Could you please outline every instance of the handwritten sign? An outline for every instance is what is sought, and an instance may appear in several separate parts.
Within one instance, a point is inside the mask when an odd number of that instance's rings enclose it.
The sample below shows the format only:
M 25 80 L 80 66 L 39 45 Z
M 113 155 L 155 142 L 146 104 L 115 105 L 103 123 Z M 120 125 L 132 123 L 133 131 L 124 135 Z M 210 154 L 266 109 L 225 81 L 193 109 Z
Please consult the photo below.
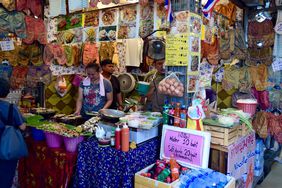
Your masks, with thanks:
M 239 139 L 234 143 L 228 147 L 228 160 L 227 173 L 231 176 L 235 177 L 235 179 L 241 179 L 242 177 L 247 175 L 245 188 L 252 188 L 253 176 L 255 153 L 256 142 L 255 137 L 255 133 L 252 133 L 248 135 Z
M 201 166 L 202 162 L 202 156 L 203 150 L 202 152 L 203 146 L 204 138 L 201 136 L 184 133 L 173 131 L 168 131 L 166 135 L 165 136 L 165 143 L 167 143 L 165 146 L 164 151 L 166 156 L 169 156 L 174 155 L 177 160 L 184 160 L 189 162 L 198 166 Z
M 161 147 L 161 157 L 165 158 L 169 158 L 173 155 L 180 164 L 184 164 L 186 166 L 191 166 L 204 168 L 208 168 L 209 151 L 210 143 L 210 133 L 205 132 L 179 128 L 165 125 L 163 129 L 163 133 Z

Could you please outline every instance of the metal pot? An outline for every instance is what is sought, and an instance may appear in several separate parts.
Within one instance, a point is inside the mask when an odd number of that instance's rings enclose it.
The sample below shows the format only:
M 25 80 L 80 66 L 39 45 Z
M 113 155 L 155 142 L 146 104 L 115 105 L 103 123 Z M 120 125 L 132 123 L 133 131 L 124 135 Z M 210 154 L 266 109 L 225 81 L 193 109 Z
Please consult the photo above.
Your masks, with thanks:
M 125 116 L 125 113 L 121 111 L 112 109 L 101 109 L 103 110 L 99 110 L 99 114 L 102 119 L 103 120 L 114 123 L 116 123 L 120 120 L 118 119 Z

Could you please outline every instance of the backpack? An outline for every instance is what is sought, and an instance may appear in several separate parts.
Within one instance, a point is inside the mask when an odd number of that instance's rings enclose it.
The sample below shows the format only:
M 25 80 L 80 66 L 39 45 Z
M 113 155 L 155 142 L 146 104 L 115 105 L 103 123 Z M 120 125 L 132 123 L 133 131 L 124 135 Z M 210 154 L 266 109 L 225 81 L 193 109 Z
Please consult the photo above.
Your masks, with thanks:
M 0 120 L 5 126 L 5 127 L 0 138 L 0 159 L 5 160 L 15 160 L 19 159 L 28 155 L 28 150 L 26 144 L 19 128 L 14 126 L 13 123 L 13 104 L 10 104 L 9 106 L 8 119 L 7 123 L 4 123 L 2 118 L 2 114 L 0 114 Z

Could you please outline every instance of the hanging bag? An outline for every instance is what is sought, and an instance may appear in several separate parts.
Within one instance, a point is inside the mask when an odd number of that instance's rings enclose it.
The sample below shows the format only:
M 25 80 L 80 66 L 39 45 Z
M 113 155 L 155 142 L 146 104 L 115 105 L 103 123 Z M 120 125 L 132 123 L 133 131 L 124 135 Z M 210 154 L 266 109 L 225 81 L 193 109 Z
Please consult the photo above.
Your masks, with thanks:
M 15 127 L 13 124 L 13 106 L 11 103 L 9 107 L 8 121 L 6 125 L 5 126 L 4 130 L 0 139 L 0 159 L 5 160 L 15 160 L 19 159 L 28 155 L 28 150 L 26 144 L 22 135 L 19 128 Z M 0 119 L 1 122 L 3 120 L 1 119 Z

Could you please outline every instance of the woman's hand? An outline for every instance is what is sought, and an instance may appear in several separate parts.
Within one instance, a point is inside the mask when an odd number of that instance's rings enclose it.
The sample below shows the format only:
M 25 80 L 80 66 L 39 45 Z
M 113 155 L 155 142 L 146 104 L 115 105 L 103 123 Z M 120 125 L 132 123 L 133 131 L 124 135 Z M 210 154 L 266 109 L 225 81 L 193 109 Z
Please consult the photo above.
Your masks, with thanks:
M 75 115 L 77 116 L 80 115 L 80 111 L 75 111 L 74 114 Z

